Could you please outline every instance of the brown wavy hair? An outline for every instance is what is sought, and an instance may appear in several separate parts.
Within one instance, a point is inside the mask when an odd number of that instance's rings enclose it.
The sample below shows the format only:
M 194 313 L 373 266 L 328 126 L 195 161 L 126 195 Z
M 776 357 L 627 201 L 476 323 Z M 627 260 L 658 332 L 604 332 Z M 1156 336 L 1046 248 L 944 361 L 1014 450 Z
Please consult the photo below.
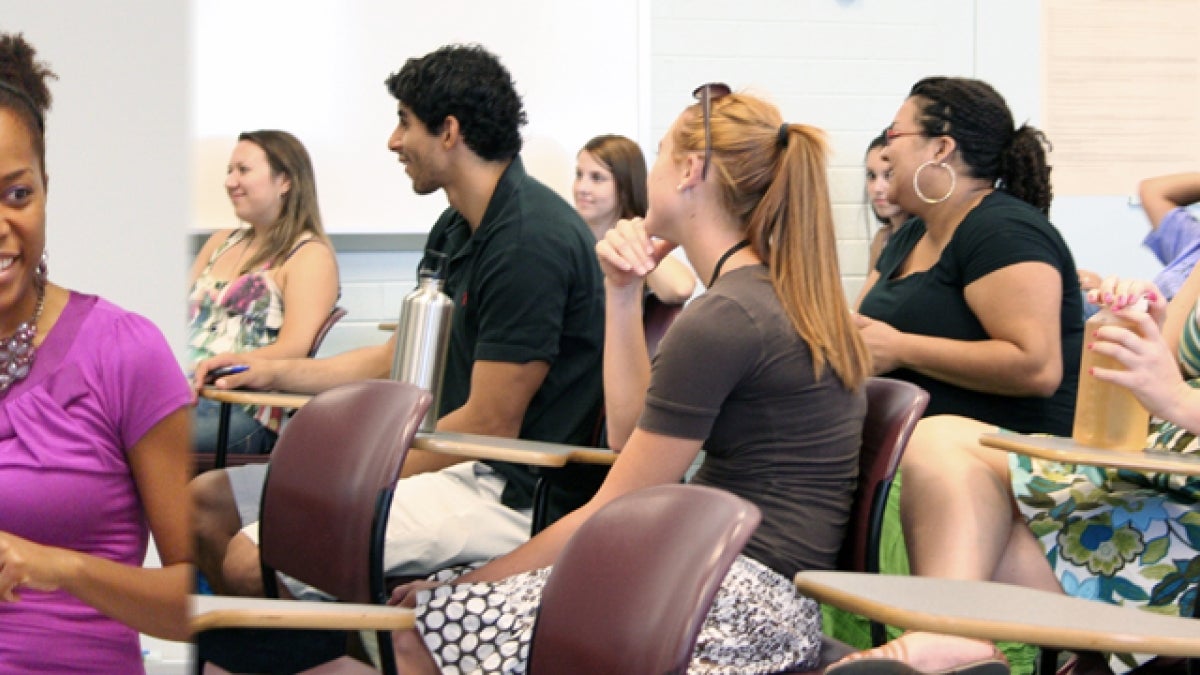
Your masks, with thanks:
M 332 244 L 324 230 L 319 207 L 313 167 L 308 153 L 303 144 L 292 134 L 279 130 L 260 130 L 240 133 L 238 140 L 250 142 L 261 148 L 267 157 L 272 178 L 285 174 L 292 185 L 282 197 L 280 215 L 265 236 L 265 241 L 256 255 L 243 266 L 242 274 L 267 261 L 273 266 L 285 258 L 302 235 L 310 233 L 333 251 Z
M 858 389 L 871 374 L 871 357 L 851 317 L 842 286 L 827 175 L 827 144 L 822 130 L 805 124 L 784 124 L 777 107 L 752 95 L 736 93 L 713 100 L 711 107 L 712 166 L 720 185 L 720 198 L 728 211 L 744 224 L 744 233 L 754 251 L 767 265 L 774 290 L 798 334 L 810 347 L 817 377 L 827 363 L 847 388 Z M 673 139 L 677 153 L 702 152 L 706 148 L 701 106 L 695 103 L 676 127 Z

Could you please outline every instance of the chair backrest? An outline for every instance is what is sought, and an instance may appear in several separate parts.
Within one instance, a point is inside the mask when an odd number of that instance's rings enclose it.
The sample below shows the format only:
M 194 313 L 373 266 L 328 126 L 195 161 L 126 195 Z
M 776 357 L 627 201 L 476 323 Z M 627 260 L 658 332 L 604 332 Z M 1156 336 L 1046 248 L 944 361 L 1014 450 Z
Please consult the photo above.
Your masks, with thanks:
M 859 483 L 854 498 L 849 529 L 840 552 L 839 567 L 844 570 L 875 573 L 879 572 L 879 548 L 885 507 L 889 491 L 907 443 L 929 400 L 929 394 L 919 386 L 904 381 L 874 376 L 866 384 L 868 402 L 860 455 Z
M 323 342 L 334 325 L 347 314 L 347 310 L 340 306 L 335 306 L 320 327 L 315 335 L 307 355 L 310 359 L 316 357 Z
M 722 490 L 700 486 L 671 484 L 652 487 L 622 496 L 599 510 L 579 528 L 560 554 L 545 587 L 533 633 L 529 662 L 531 673 L 685 673 L 699 631 L 721 581 L 760 521 L 760 512 L 753 504 Z
M 265 587 L 273 589 L 278 570 L 348 602 L 377 603 L 386 602 L 382 565 L 384 529 L 394 487 L 407 451 L 430 401 L 429 393 L 412 385 L 388 380 L 368 380 L 341 386 L 316 395 L 285 426 L 272 454 L 262 500 L 260 543 Z
M 651 294 L 644 298 L 643 311 L 643 324 L 648 352 L 651 358 L 656 354 L 660 342 L 667 330 L 684 307 L 684 304 L 669 304 L 661 302 L 655 295 Z

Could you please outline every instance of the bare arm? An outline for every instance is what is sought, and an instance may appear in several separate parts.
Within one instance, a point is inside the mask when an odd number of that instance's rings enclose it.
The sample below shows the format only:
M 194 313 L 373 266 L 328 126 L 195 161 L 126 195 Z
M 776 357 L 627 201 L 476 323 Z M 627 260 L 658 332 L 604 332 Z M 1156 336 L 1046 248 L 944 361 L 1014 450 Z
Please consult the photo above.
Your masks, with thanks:
M 45 590 L 62 589 L 109 616 L 139 631 L 167 639 L 187 640 L 189 633 L 187 601 L 195 572 L 191 564 L 190 501 L 179 497 L 185 494 L 191 467 L 187 410 L 180 409 L 161 420 L 128 451 L 130 465 L 163 566 L 159 568 L 135 567 L 71 550 L 40 545 L 0 532 L 0 596 L 11 599 L 14 592 L 19 595 L 22 586 Z
M 496 559 L 481 568 L 462 577 L 455 582 L 486 581 L 499 580 L 517 573 L 537 569 L 552 564 L 565 544 L 583 522 L 600 508 L 620 496 L 646 487 L 679 481 L 701 448 L 701 441 L 664 436 L 639 429 L 634 432 L 621 455 L 595 496 L 586 504 L 563 518 L 511 553 Z M 403 600 L 407 593 L 402 586 L 393 597 L 394 601 Z
M 1060 331 L 1061 319 L 1061 278 L 1056 268 L 1041 262 L 1022 262 L 999 269 L 973 282 L 964 289 L 965 300 L 992 339 L 981 341 L 964 341 L 899 332 L 883 323 L 860 316 L 859 325 L 875 359 L 877 372 L 886 372 L 899 367 L 905 367 L 963 388 L 1008 396 L 1051 396 L 1062 381 L 1063 371 Z
M 222 230 L 213 233 L 208 239 L 193 261 L 189 276 L 188 287 L 191 288 L 202 273 L 212 255 L 221 243 L 230 236 L 232 230 Z
M 597 260 L 605 277 L 606 301 L 606 316 L 603 371 L 606 422 L 609 446 L 620 452 L 631 434 L 642 410 L 650 378 L 650 363 L 645 341 L 641 296 L 642 279 L 653 272 L 657 264 L 666 259 L 675 244 L 649 238 L 642 219 L 620 220 L 596 245 Z
M 692 270 L 680 260 L 668 255 L 661 259 L 655 268 L 646 278 L 646 283 L 657 298 L 666 304 L 681 304 L 687 301 L 695 290 L 696 278 Z
M 1152 228 L 1157 228 L 1165 216 L 1173 209 L 1200 201 L 1200 172 L 1187 172 L 1156 177 L 1143 180 L 1139 185 L 1139 196 L 1143 209 L 1150 221 Z
M 338 296 L 338 269 L 333 252 L 321 242 L 313 242 L 303 246 L 275 272 L 275 279 L 282 292 L 284 309 L 283 322 L 276 339 L 273 343 L 247 353 L 259 358 L 297 358 L 307 356 L 316 334 L 334 307 Z
M 476 361 L 472 368 L 470 392 L 468 399 L 461 407 L 442 416 L 437 423 L 437 430 L 517 438 L 530 402 L 540 387 L 549 370 L 549 364 L 543 361 L 533 361 L 526 363 L 512 363 L 492 361 Z M 421 451 L 414 448 L 409 451 L 402 470 L 403 477 L 438 470 L 466 460 L 462 457 Z
M 611 448 L 620 452 L 631 435 L 643 408 L 650 379 L 650 362 L 646 344 L 642 312 L 641 289 L 633 285 L 621 287 L 606 282 L 606 315 L 603 363 L 603 384 L 608 442 Z
M 384 379 L 389 376 L 396 339 L 394 334 L 386 343 L 352 350 L 327 358 L 263 359 L 241 354 L 225 353 L 205 360 L 196 365 L 193 384 L 198 389 L 203 386 L 208 372 L 223 366 L 239 364 L 250 366 L 245 372 L 223 377 L 215 381 L 215 386 L 222 389 L 243 388 L 265 390 L 279 390 L 297 393 L 316 393 L 341 385 L 365 379 Z

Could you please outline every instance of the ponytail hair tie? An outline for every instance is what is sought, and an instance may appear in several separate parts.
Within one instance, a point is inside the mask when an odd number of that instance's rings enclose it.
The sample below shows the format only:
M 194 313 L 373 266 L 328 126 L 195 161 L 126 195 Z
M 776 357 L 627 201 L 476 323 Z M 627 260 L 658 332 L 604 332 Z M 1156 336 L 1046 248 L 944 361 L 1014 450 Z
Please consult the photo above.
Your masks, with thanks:
M 786 123 L 781 124 L 778 130 L 777 137 L 777 145 L 781 148 L 786 148 L 788 144 L 790 124 L 785 122 Z

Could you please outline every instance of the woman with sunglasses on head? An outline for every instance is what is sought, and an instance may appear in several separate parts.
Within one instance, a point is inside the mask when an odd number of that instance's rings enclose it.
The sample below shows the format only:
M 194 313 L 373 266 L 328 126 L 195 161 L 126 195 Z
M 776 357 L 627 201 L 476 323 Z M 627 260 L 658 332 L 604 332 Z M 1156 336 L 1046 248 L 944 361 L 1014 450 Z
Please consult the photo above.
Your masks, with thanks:
M 642 152 L 634 141 L 619 135 L 600 135 L 589 140 L 577 155 L 573 195 L 576 208 L 598 241 L 622 219 L 644 218 L 646 214 L 646 163 Z M 666 257 L 646 278 L 647 288 L 664 304 L 682 304 L 690 298 L 695 288 L 695 276 L 685 264 L 672 257 Z
M 583 521 L 614 498 L 651 485 L 678 482 L 702 448 L 705 461 L 691 482 L 726 489 L 758 505 L 763 521 L 725 580 L 699 638 L 689 671 L 756 673 L 814 666 L 819 655 L 821 619 L 818 604 L 797 594 L 791 579 L 798 569 L 832 569 L 842 539 L 856 479 L 870 358 L 856 331 L 842 292 L 826 173 L 826 148 L 821 131 L 805 125 L 784 123 L 776 107 L 752 96 L 732 93 L 723 85 L 706 85 L 698 91 L 702 102 L 683 111 L 663 138 L 649 180 L 649 211 L 645 221 L 621 221 L 596 248 L 606 279 L 605 396 L 613 444 L 621 453 L 596 497 L 513 552 L 455 580 L 434 595 L 425 581 L 399 588 L 392 599 L 417 606 L 418 630 L 394 635 L 404 672 L 436 672 L 480 657 L 455 636 L 461 624 L 436 626 L 428 617 L 470 615 L 474 596 L 498 594 L 507 599 L 497 623 L 513 627 L 484 643 L 484 650 L 518 654 L 510 672 L 522 672 L 542 586 L 559 551 Z M 708 291 L 688 305 L 668 331 L 651 368 L 641 325 L 642 286 L 647 273 L 677 244 L 697 267 L 707 271 Z
M 48 280 L 45 249 L 47 190 L 45 116 L 51 101 L 47 81 L 55 77 L 22 36 L 0 33 L 0 337 L 0 592 L 0 673 L 141 673 L 143 669 L 138 631 L 177 641 L 188 639 L 187 599 L 194 573 L 190 560 L 189 510 L 186 485 L 192 469 L 188 423 L 189 387 L 164 337 L 149 321 L 97 297 L 65 289 Z M 162 562 L 161 568 L 142 568 L 150 533 Z

